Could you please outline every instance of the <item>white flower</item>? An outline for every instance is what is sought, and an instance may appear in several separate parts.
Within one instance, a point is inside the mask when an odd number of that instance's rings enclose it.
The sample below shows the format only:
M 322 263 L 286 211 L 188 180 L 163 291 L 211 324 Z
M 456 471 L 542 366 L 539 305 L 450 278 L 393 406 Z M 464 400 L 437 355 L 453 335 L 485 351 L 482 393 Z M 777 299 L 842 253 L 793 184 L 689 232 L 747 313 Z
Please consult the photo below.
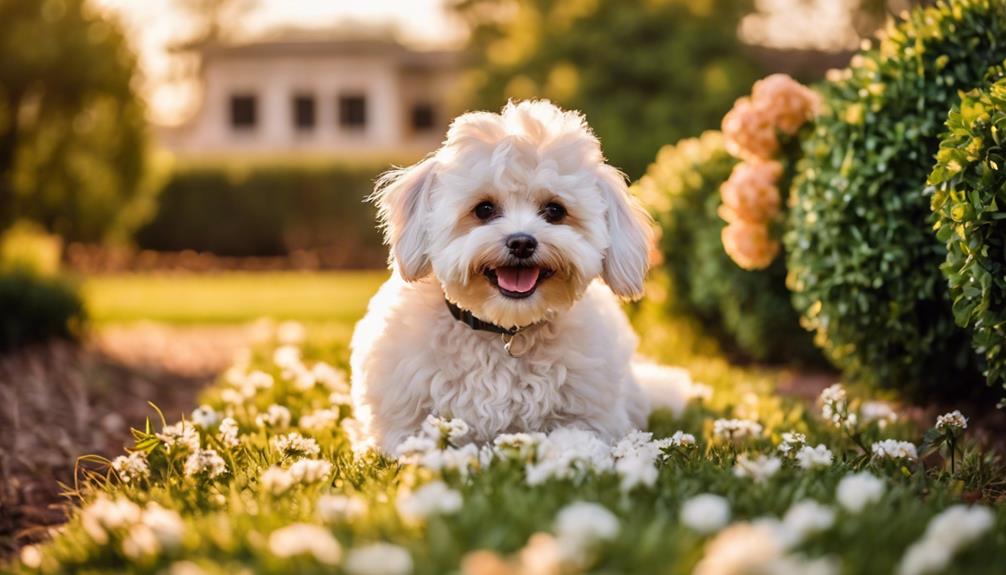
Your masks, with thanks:
M 273 377 L 269 374 L 259 370 L 255 370 L 247 374 L 244 378 L 239 381 L 239 385 L 243 394 L 248 398 L 256 394 L 258 390 L 268 389 L 273 387 L 274 381 Z
M 227 417 L 222 420 L 218 429 L 218 436 L 222 444 L 228 447 L 237 447 L 240 443 L 238 438 L 239 432 L 239 427 L 237 421 L 231 417 Z
M 112 462 L 111 466 L 123 483 L 131 483 L 148 478 L 150 474 L 149 466 L 144 452 L 139 451 L 135 451 L 126 456 L 118 456 Z
M 683 504 L 680 515 L 681 522 L 687 527 L 701 534 L 709 534 L 720 530 L 729 522 L 731 514 L 729 502 L 721 496 L 710 494 L 701 494 L 686 500 Z
M 347 417 L 341 421 L 340 426 L 350 442 L 352 451 L 355 457 L 361 457 L 372 449 L 376 447 L 373 436 L 367 432 L 362 422 L 352 417 Z
M 765 566 L 780 558 L 783 550 L 776 536 L 776 531 L 764 525 L 741 522 L 732 525 L 722 531 L 707 544 L 704 555 L 693 571 L 693 575 L 741 575 L 761 572 Z
M 27 568 L 35 570 L 39 569 L 42 565 L 43 557 L 38 545 L 25 545 L 20 552 L 20 562 Z
M 788 549 L 798 545 L 812 535 L 830 529 L 834 524 L 836 511 L 813 500 L 804 500 L 791 505 L 781 521 L 782 531 L 782 545 Z
M 127 499 L 120 497 L 113 500 L 103 494 L 82 510 L 81 515 L 81 523 L 82 527 L 89 537 L 97 543 L 103 545 L 108 542 L 108 531 L 119 530 L 139 521 L 142 511 L 140 507 Z
M 153 531 L 147 527 L 141 524 L 135 524 L 130 527 L 122 542 L 122 548 L 123 554 L 132 559 L 137 559 L 147 556 L 154 556 L 160 552 L 160 545 Z
M 162 441 L 166 447 L 170 448 L 179 447 L 183 447 L 192 450 L 198 450 L 200 446 L 200 438 L 198 433 L 192 425 L 184 420 L 175 424 L 163 427 L 161 433 L 156 434 L 156 437 Z
M 272 532 L 269 538 L 269 549 L 276 556 L 282 558 L 288 558 L 300 555 L 311 555 L 320 563 L 328 565 L 337 565 L 342 557 L 342 549 L 339 543 L 327 529 L 316 525 L 301 523 L 296 523 Z
M 290 467 L 289 471 L 295 481 L 302 483 L 316 483 L 325 480 L 331 475 L 333 467 L 332 463 L 324 460 L 310 459 L 301 459 L 294 462 Z
M 620 486 L 621 490 L 627 492 L 641 485 L 651 487 L 655 484 L 660 473 L 654 463 L 654 459 L 644 454 L 632 454 L 632 455 L 618 459 L 615 464 L 615 470 L 621 479 Z
M 321 450 L 317 442 L 312 438 L 306 437 L 296 432 L 291 432 L 287 434 L 278 436 L 272 438 L 271 443 L 272 447 L 281 454 L 286 457 L 295 456 L 306 456 L 313 457 L 319 455 Z
M 422 430 L 427 436 L 443 444 L 444 442 L 457 445 L 469 433 L 470 429 L 467 423 L 460 419 L 448 419 L 434 416 L 432 414 L 427 416 L 426 420 L 422 423 Z
M 409 575 L 413 569 L 413 563 L 410 553 L 402 547 L 388 543 L 374 543 L 351 549 L 348 553 L 343 567 L 349 575 Z
M 287 470 L 277 466 L 273 466 L 264 471 L 260 480 L 263 488 L 274 495 L 279 495 L 287 491 L 295 482 L 294 478 L 291 473 Z
M 433 481 L 422 486 L 413 492 L 403 491 L 397 498 L 396 505 L 398 512 L 406 521 L 417 522 L 422 520 L 431 515 L 438 514 L 453 514 L 462 507 L 463 500 L 459 492 L 450 489 L 443 481 Z
M 332 405 L 337 406 L 343 406 L 341 405 L 352 406 L 352 398 L 351 394 L 347 391 L 333 391 L 329 396 L 329 400 Z
M 196 426 L 202 429 L 207 429 L 215 425 L 218 420 L 218 415 L 214 409 L 207 405 L 201 405 L 201 406 L 193 410 L 191 414 L 191 420 Z
M 320 497 L 316 503 L 316 513 L 319 519 L 326 522 L 332 522 L 359 517 L 368 511 L 366 501 L 359 497 L 333 494 L 327 494 Z
M 201 476 L 210 479 L 214 479 L 227 472 L 227 467 L 223 458 L 218 454 L 216 450 L 210 449 L 204 450 L 200 449 L 193 452 L 186 460 L 184 466 L 184 472 L 187 477 Z
M 140 522 L 153 533 L 161 547 L 171 549 L 181 544 L 185 528 L 181 516 L 175 511 L 164 508 L 155 502 L 151 502 L 144 508 Z
M 954 410 L 954 411 L 938 416 L 935 428 L 941 431 L 955 431 L 967 429 L 968 419 L 958 410 Z
M 315 380 L 333 392 L 349 392 L 349 386 L 346 380 L 346 376 L 343 372 L 324 362 L 317 362 L 312 368 L 312 373 Z
M 815 447 L 805 446 L 801 447 L 796 453 L 795 458 L 800 468 L 808 470 L 818 467 L 826 467 L 831 465 L 833 461 L 833 454 L 826 446 L 820 444 Z
M 421 456 L 428 452 L 433 451 L 438 449 L 438 445 L 435 440 L 425 435 L 417 435 L 415 436 L 410 436 L 400 443 L 396 449 L 396 454 L 401 458 L 409 458 L 417 456 Z
M 898 415 L 888 403 L 879 401 L 867 401 L 861 405 L 859 413 L 864 423 L 868 423 L 877 422 L 880 429 L 884 429 L 889 424 L 897 421 Z
M 306 430 L 313 431 L 328 429 L 333 427 L 338 422 L 340 415 L 338 410 L 328 409 L 321 409 L 300 417 L 298 423 L 299 427 Z
M 279 429 L 283 429 L 289 427 L 291 420 L 291 414 L 288 408 L 284 406 L 273 404 L 268 407 L 265 413 L 259 414 L 256 418 L 256 425 L 259 427 L 269 427 Z
M 538 446 L 547 437 L 541 433 L 513 433 L 498 435 L 493 442 L 494 449 L 497 454 L 506 459 L 512 459 L 526 461 L 535 456 Z
M 300 345 L 305 339 L 306 331 L 303 325 L 296 321 L 289 320 L 281 323 L 277 328 L 277 339 L 281 344 L 288 345 Z
M 669 446 L 674 447 L 691 447 L 696 445 L 696 439 L 694 435 L 680 431 L 676 431 L 670 438 Z
M 917 459 L 917 453 L 916 446 L 909 442 L 887 439 L 874 443 L 871 447 L 874 456 L 879 458 L 902 459 L 913 460 Z
M 782 441 L 777 449 L 785 455 L 788 455 L 795 452 L 806 444 L 806 437 L 804 434 L 796 432 L 787 432 L 782 434 Z
M 715 437 L 732 441 L 736 441 L 750 437 L 757 437 L 761 435 L 763 428 L 760 424 L 752 420 L 740 419 L 716 419 L 714 423 L 713 433 Z
M 301 350 L 295 346 L 289 345 L 285 345 L 277 348 L 273 354 L 273 363 L 282 370 L 292 370 L 301 366 Z
M 564 548 L 566 557 L 582 555 L 601 542 L 613 539 L 618 535 L 620 526 L 617 517 L 602 505 L 588 502 L 574 502 L 561 509 L 557 515 L 555 522 L 555 531 L 561 548 Z
M 457 471 L 466 477 L 471 468 L 477 468 L 480 463 L 480 455 L 479 448 L 473 444 L 468 444 L 461 448 L 449 447 L 443 450 L 437 449 L 425 452 L 419 458 L 402 458 L 406 462 L 411 462 L 434 471 L 451 470 Z
M 551 432 L 538 446 L 535 462 L 525 468 L 526 482 L 530 485 L 538 485 L 549 479 L 571 479 L 589 471 L 602 472 L 611 470 L 614 464 L 611 452 L 611 447 L 589 431 L 570 428 L 560 428 Z
M 760 455 L 756 458 L 752 458 L 746 454 L 742 454 L 737 457 L 734 469 L 735 476 L 740 477 L 747 477 L 752 479 L 758 483 L 762 483 L 779 471 L 782 465 L 782 461 L 779 458 Z
M 532 535 L 519 553 L 520 568 L 517 572 L 521 575 L 557 575 L 562 572 L 564 559 L 563 552 L 556 537 L 548 533 L 539 532 Z
M 839 483 L 836 490 L 836 499 L 843 508 L 852 513 L 859 513 L 869 505 L 880 501 L 886 489 L 884 481 L 866 471 L 845 476 Z
M 858 414 L 851 412 L 845 388 L 840 384 L 835 384 L 822 391 L 819 397 L 818 401 L 821 406 L 821 413 L 824 418 L 832 423 L 833 427 L 851 429 L 855 427 L 858 422 Z
M 942 572 L 956 553 L 975 542 L 991 529 L 995 523 L 995 515 L 989 508 L 981 506 L 969 506 L 958 504 L 950 507 L 931 519 L 921 540 L 910 546 L 899 565 L 898 575 L 920 575 Z

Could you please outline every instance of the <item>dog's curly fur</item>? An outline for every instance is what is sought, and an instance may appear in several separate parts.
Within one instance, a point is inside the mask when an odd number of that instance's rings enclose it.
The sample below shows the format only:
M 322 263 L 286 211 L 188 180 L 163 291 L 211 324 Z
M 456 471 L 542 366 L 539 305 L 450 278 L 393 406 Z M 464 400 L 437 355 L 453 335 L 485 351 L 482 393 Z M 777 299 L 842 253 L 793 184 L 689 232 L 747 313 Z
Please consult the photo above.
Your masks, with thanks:
M 475 440 L 486 441 L 505 431 L 546 431 L 559 426 L 582 426 L 612 440 L 644 425 L 650 408 L 629 367 L 638 342 L 615 296 L 632 299 L 641 297 L 653 235 L 651 220 L 628 193 L 624 176 L 604 161 L 599 142 L 580 113 L 562 110 L 547 101 L 510 102 L 500 114 L 481 112 L 463 114 L 452 123 L 443 146 L 418 164 L 383 175 L 374 194 L 391 251 L 393 274 L 374 298 L 352 337 L 352 394 L 365 439 L 392 453 L 400 442 L 418 431 L 429 413 L 464 419 L 473 428 Z M 524 355 L 510 357 L 498 334 L 474 330 L 453 318 L 444 297 L 482 320 L 506 327 L 527 326 Z M 494 281 L 495 270 L 516 264 L 544 270 L 528 296 L 516 298 Z M 506 244 L 508 238 L 517 233 L 533 236 L 538 242 L 532 258 L 517 260 Z M 547 218 L 544 209 L 550 203 L 560 204 L 567 213 L 559 220 Z M 496 208 L 492 218 L 477 218 L 475 207 L 489 201 Z

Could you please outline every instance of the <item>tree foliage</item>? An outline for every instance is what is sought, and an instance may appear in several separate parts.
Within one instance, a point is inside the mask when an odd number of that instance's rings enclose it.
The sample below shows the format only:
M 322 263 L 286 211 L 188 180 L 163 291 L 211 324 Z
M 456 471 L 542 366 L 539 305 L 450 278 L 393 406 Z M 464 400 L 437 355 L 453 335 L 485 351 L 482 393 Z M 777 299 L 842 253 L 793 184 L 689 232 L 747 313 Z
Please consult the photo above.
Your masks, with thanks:
M 144 211 L 145 115 L 134 89 L 135 60 L 118 25 L 97 13 L 83 0 L 0 0 L 0 129 L 0 227 L 6 227 L 16 216 L 34 219 L 70 239 L 98 240 L 133 227 Z
M 759 74 L 754 64 L 744 56 L 736 36 L 738 20 L 749 10 L 749 2 L 730 0 L 503 0 L 453 0 L 452 7 L 470 26 L 468 88 L 473 92 L 472 104 L 483 109 L 497 109 L 509 98 L 546 97 L 561 105 L 582 110 L 601 139 L 609 159 L 634 178 L 640 176 L 661 146 L 717 126 L 737 96 L 747 91 Z

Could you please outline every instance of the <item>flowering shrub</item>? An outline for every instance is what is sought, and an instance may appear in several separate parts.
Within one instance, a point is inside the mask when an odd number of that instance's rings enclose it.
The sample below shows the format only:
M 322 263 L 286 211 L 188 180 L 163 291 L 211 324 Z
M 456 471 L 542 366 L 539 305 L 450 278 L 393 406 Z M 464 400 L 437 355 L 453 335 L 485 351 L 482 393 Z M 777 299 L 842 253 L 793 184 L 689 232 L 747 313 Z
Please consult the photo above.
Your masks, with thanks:
M 644 177 L 635 184 L 635 192 L 645 202 L 662 229 L 660 244 L 664 267 L 671 281 L 671 294 L 668 300 L 672 312 L 698 319 L 706 331 L 715 337 L 728 352 L 747 358 L 762 361 L 798 360 L 811 361 L 820 360 L 809 335 L 800 327 L 785 284 L 785 267 L 778 261 L 764 270 L 748 271 L 739 268 L 724 251 L 723 241 L 750 244 L 758 238 L 770 243 L 768 235 L 758 236 L 756 232 L 733 235 L 740 227 L 735 225 L 729 233 L 718 213 L 720 200 L 718 191 L 723 184 L 725 206 L 740 214 L 759 212 L 766 216 L 773 210 L 762 200 L 772 185 L 763 165 L 747 170 L 744 178 L 758 186 L 740 185 L 727 189 L 725 183 L 737 162 L 726 152 L 724 138 L 719 132 L 706 132 L 698 139 L 688 139 L 662 149 Z M 738 246 L 739 250 L 757 252 L 761 248 Z
M 946 256 L 945 247 L 931 235 L 929 196 L 923 192 L 943 122 L 959 91 L 980 85 L 989 67 L 1006 59 L 1006 4 L 998 0 L 941 0 L 931 7 L 916 10 L 888 28 L 873 48 L 867 47 L 853 58 L 851 68 L 832 74 L 822 90 L 825 103 L 811 135 L 803 142 L 804 159 L 796 179 L 785 244 L 794 302 L 830 357 L 850 378 L 922 392 L 967 393 L 967 382 L 974 380 L 973 359 L 964 334 L 954 323 L 949 292 L 938 268 Z
M 783 74 L 774 74 L 754 83 L 751 96 L 739 99 L 723 120 L 722 126 L 727 152 L 742 160 L 720 188 L 723 204 L 719 214 L 728 224 L 722 231 L 723 248 L 737 265 L 747 270 L 763 269 L 769 266 L 779 253 L 780 245 L 772 231 L 780 212 L 781 197 L 779 186 L 784 174 L 784 166 L 775 160 L 782 150 L 790 149 L 798 131 L 816 112 L 820 106 L 818 94 Z M 783 153 L 788 167 L 791 163 L 788 153 Z
M 358 425 L 346 400 L 346 378 L 330 364 L 308 360 L 298 347 L 284 346 L 272 353 L 256 353 L 240 359 L 205 396 L 206 404 L 178 423 L 158 422 L 136 431 L 133 449 L 82 484 L 80 508 L 50 543 L 26 547 L 13 569 L 19 573 L 313 573 L 344 572 L 351 575 L 461 572 L 472 575 L 546 573 L 798 573 L 994 573 L 1005 559 L 1006 508 L 993 502 L 1003 467 L 965 441 L 965 416 L 954 412 L 941 417 L 931 433 L 953 433 L 963 449 L 957 473 L 950 473 L 937 457 L 914 460 L 916 432 L 899 420 L 866 418 L 884 411 L 837 385 L 821 395 L 819 413 L 806 412 L 793 403 L 774 418 L 745 402 L 714 410 L 715 398 L 689 406 L 679 418 L 663 416 L 652 423 L 662 433 L 634 432 L 610 445 L 586 430 L 559 428 L 546 433 L 507 433 L 484 445 L 470 443 L 467 423 L 430 414 L 416 435 L 403 442 L 396 457 L 380 456 L 356 441 Z M 321 410 L 333 417 L 308 418 Z M 973 504 L 961 505 L 962 491 Z
M 929 178 L 929 184 L 935 187 L 931 205 L 937 219 L 936 228 L 937 237 L 948 249 L 942 269 L 949 282 L 954 316 L 958 324 L 972 329 L 972 344 L 975 352 L 984 358 L 988 383 L 1006 384 L 1006 259 L 1002 256 L 1006 250 L 1006 225 L 1003 220 L 1002 191 L 1006 183 L 1006 152 L 1003 147 L 1006 137 L 1006 80 L 1000 80 L 984 91 L 974 91 L 963 96 L 960 104 L 951 110 L 934 169 Z

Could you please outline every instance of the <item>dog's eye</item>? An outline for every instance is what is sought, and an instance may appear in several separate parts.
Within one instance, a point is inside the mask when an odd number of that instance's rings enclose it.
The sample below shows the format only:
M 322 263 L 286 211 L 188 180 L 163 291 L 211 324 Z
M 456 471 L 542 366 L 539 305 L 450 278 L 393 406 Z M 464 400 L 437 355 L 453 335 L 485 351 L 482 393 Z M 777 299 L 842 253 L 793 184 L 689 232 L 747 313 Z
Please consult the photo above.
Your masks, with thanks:
M 474 208 L 474 213 L 477 218 L 484 221 L 490 219 L 496 215 L 496 207 L 491 201 L 483 201 Z
M 567 214 L 566 209 L 560 204 L 552 202 L 545 206 L 542 213 L 546 221 L 550 223 L 557 223 L 563 219 Z

